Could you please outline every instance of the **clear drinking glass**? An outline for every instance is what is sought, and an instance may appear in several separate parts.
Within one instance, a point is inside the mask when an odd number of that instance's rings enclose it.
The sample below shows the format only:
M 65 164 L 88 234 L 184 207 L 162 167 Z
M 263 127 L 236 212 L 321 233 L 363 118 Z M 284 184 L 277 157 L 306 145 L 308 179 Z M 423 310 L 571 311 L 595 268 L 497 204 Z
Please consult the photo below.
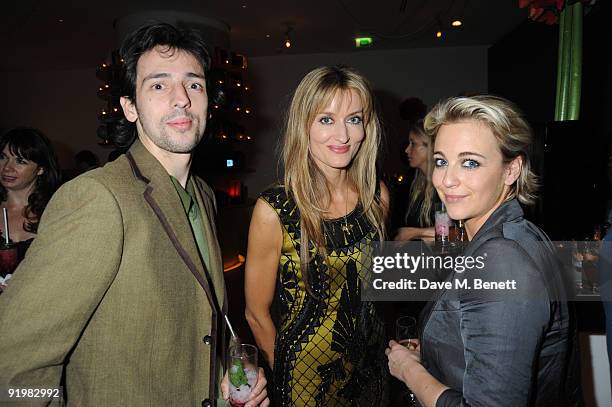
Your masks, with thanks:
M 574 272 L 575 287 L 579 294 L 583 290 L 582 279 L 583 259 L 584 257 L 582 251 L 583 246 L 580 242 L 572 241 L 572 260 Z
M 416 350 L 418 345 L 419 332 L 416 318 L 409 316 L 401 316 L 396 321 L 396 341 L 411 350 Z M 416 406 L 416 398 L 410 389 L 406 388 L 406 390 L 401 397 L 404 406 L 411 407 Z
M 443 203 L 436 203 L 435 208 L 435 241 L 444 244 L 448 243 L 449 239 L 449 229 L 451 222 L 445 207 Z
M 599 251 L 600 241 L 593 240 L 591 241 L 585 241 L 585 249 L 583 253 L 582 268 L 582 289 L 590 294 L 595 294 L 599 293 L 599 273 L 598 269 Z
M 412 350 L 416 349 L 418 342 L 418 338 L 419 336 L 417 322 L 416 318 L 409 316 L 401 316 L 396 321 L 396 339 L 398 343 L 402 344 Z
M 251 392 L 257 381 L 258 365 L 258 350 L 254 345 L 246 344 L 233 344 L 229 349 L 228 363 L 229 389 L 229 399 L 231 406 L 238 407 L 243 407 L 247 402 Z

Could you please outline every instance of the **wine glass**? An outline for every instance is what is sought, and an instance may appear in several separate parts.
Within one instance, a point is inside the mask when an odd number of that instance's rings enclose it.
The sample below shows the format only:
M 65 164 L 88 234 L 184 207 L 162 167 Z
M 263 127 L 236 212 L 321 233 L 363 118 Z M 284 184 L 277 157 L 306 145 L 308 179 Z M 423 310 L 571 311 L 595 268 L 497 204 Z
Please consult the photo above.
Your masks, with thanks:
M 415 317 L 409 316 L 400 316 L 396 321 L 396 339 L 398 343 L 402 344 L 411 350 L 416 350 L 418 343 L 418 339 L 419 335 L 417 321 Z
M 396 321 L 396 341 L 411 350 L 417 350 L 419 334 L 418 326 L 416 318 L 409 316 L 401 316 Z M 406 390 L 401 397 L 404 406 L 413 407 L 417 405 L 416 397 L 410 389 L 406 388 Z

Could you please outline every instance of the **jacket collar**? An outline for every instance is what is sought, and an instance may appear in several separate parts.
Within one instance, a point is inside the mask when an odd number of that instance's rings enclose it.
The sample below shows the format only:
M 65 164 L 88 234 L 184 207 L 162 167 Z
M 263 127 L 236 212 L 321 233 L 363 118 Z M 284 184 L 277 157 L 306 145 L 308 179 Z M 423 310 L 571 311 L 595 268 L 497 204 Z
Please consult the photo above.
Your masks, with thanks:
M 463 255 L 470 255 L 480 243 L 477 243 L 479 239 L 485 237 L 487 233 L 497 227 L 502 225 L 507 222 L 511 222 L 523 217 L 523 211 L 516 198 L 501 204 L 490 216 L 476 234 L 469 244 Z M 422 334 L 430 318 L 435 305 L 443 296 L 447 289 L 440 289 L 428 303 L 421 312 L 421 322 L 422 326 L 421 333 Z M 449 277 L 450 280 L 456 273 L 453 272 Z
M 169 175 L 165 169 L 161 164 L 142 143 L 139 139 L 136 139 L 128 151 L 128 157 L 134 176 L 147 184 L 156 184 L 163 185 L 166 180 L 171 183 Z
M 220 348 L 222 359 L 224 356 L 224 336 L 219 334 L 218 331 L 223 332 L 223 325 L 218 326 L 220 314 L 226 309 L 226 303 L 220 301 L 224 289 L 223 283 L 215 290 L 214 282 L 208 278 L 211 274 L 206 272 L 188 219 L 179 196 L 169 175 L 161 164 L 144 146 L 138 139 L 137 139 L 126 155 L 135 177 L 141 180 L 145 185 L 143 197 L 156 216 L 178 254 L 204 291 L 211 309 L 211 335 L 213 339 L 211 349 L 217 349 L 217 341 L 222 340 Z M 217 392 L 217 359 L 213 350 L 211 357 L 209 376 L 209 397 L 215 400 Z M 203 223 L 208 224 L 209 218 L 203 213 Z M 208 244 L 214 246 L 215 242 L 209 240 Z M 207 231 L 207 237 L 212 235 L 212 231 Z M 198 187 L 195 195 L 199 195 Z M 215 257 L 211 250 L 211 258 Z M 199 197 L 199 204 L 203 206 Z M 180 272 L 184 272 L 181 268 Z
M 524 213 L 517 199 L 515 198 L 501 204 L 490 216 L 478 231 L 471 241 L 475 241 L 497 226 L 507 222 L 510 222 L 523 217 Z
M 211 306 L 215 308 L 214 291 L 208 283 L 206 275 L 192 231 L 190 224 L 179 196 L 169 175 L 161 164 L 145 147 L 140 141 L 136 140 L 126 155 L 135 177 L 145 184 L 143 195 L 145 200 L 152 208 L 170 240 L 187 266 L 207 293 Z

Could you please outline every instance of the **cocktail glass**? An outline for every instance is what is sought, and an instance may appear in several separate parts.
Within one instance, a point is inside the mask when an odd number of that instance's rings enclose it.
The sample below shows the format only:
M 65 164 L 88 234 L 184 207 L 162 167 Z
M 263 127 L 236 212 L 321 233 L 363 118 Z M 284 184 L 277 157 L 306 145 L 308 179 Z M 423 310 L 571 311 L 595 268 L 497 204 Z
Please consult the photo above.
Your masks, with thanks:
M 229 381 L 229 400 L 232 407 L 243 407 L 248 400 L 252 389 L 255 385 L 257 381 L 258 369 L 258 358 L 257 360 L 258 350 L 254 345 L 246 344 L 234 344 L 229 349 L 228 371 Z
M 12 273 L 16 268 L 18 264 L 17 248 L 15 244 L 9 243 L 10 244 L 2 243 L 0 246 L 0 276 L 4 277 L 8 274 L 12 274 Z

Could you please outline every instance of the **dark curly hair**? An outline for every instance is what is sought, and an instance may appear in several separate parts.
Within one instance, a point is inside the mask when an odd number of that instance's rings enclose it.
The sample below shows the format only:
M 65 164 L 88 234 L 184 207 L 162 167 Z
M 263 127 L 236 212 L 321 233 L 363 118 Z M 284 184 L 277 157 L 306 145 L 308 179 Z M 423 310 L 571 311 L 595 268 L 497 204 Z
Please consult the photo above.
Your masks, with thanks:
M 24 216 L 27 220 L 23 224 L 24 230 L 31 233 L 37 233 L 38 224 L 41 216 L 48 202 L 61 183 L 61 173 L 56 155 L 49 141 L 40 131 L 30 128 L 15 128 L 4 134 L 0 139 L 0 153 L 7 145 L 12 155 L 35 163 L 45 171 L 36 178 L 34 189 L 28 198 L 28 204 L 24 209 Z M 8 191 L 0 184 L 0 202 L 6 202 Z
M 121 96 L 128 98 L 135 104 L 136 100 L 136 88 L 137 64 L 140 57 L 148 51 L 160 45 L 170 51 L 184 51 L 192 55 L 201 65 L 208 81 L 208 72 L 211 64 L 208 50 L 202 37 L 198 31 L 191 29 L 182 29 L 166 23 L 156 23 L 143 26 L 133 32 L 124 40 L 120 50 L 120 55 L 123 60 L 123 66 Z M 129 146 L 135 140 L 135 125 L 123 117 L 118 123 L 112 137 L 115 144 L 121 147 Z

